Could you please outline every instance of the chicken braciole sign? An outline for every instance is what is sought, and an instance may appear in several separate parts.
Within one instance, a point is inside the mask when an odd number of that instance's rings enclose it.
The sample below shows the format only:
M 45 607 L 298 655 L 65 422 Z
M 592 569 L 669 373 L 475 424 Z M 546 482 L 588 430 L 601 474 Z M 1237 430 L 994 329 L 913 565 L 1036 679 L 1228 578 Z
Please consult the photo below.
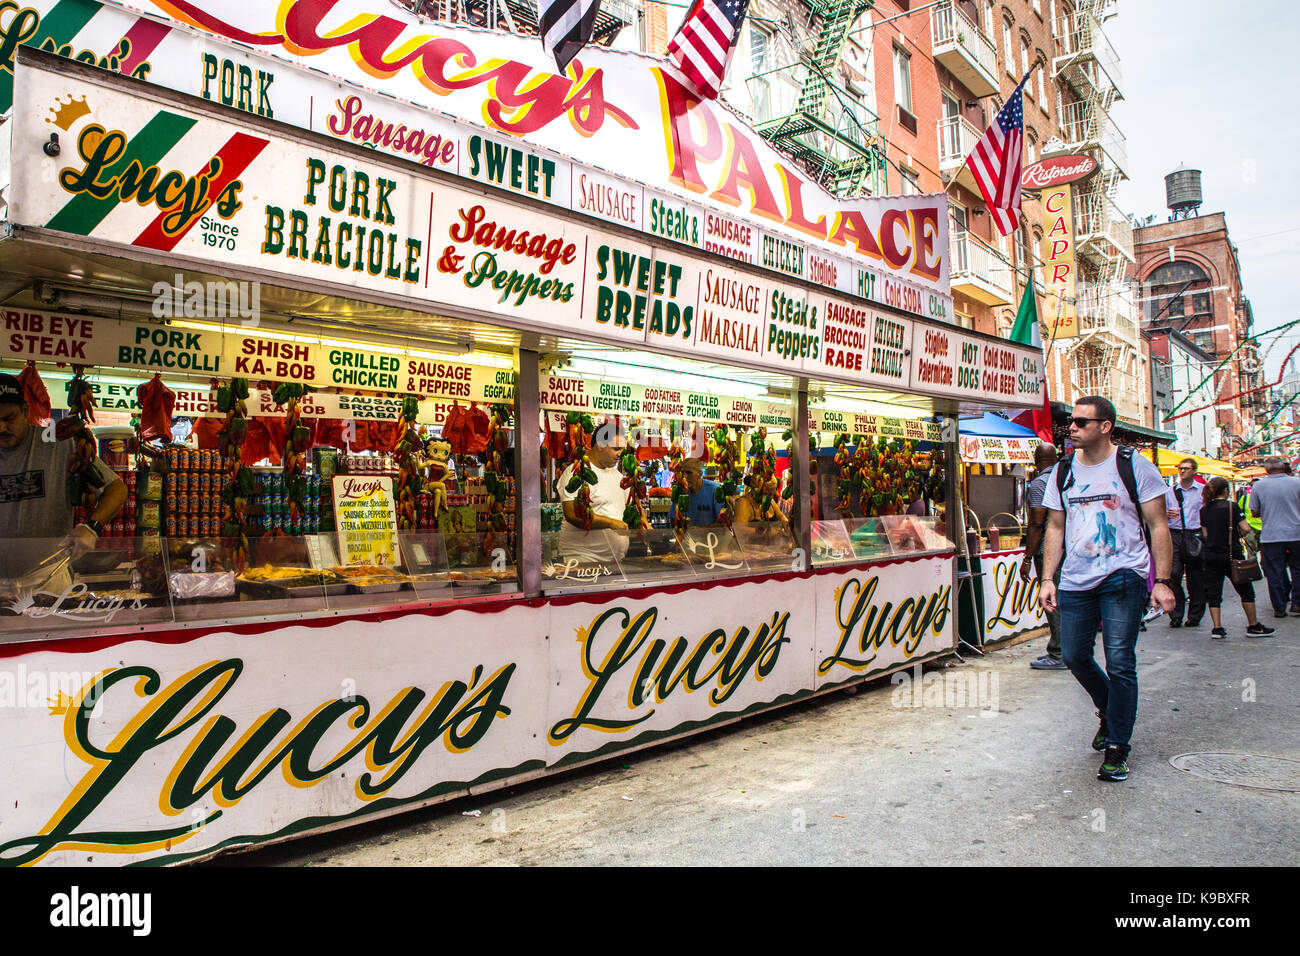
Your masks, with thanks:
M 660 57 L 590 48 L 583 51 L 564 76 L 555 75 L 536 38 L 423 22 L 402 8 L 377 0 L 287 0 L 264 4 L 224 0 L 140 0 L 147 14 L 97 0 L 33 0 L 30 6 L 0 1 L 0 112 L 11 106 L 14 50 L 24 43 L 250 113 L 344 140 L 676 242 L 913 313 L 943 320 L 950 317 L 946 199 L 941 195 L 842 200 L 828 194 L 723 105 L 695 100 Z

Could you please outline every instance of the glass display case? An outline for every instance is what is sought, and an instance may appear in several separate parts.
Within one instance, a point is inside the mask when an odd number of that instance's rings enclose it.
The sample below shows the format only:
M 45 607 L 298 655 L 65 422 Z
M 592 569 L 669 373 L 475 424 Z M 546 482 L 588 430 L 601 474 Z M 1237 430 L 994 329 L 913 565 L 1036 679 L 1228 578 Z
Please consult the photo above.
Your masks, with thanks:
M 903 556 L 915 556 L 954 550 L 954 544 L 939 531 L 943 519 L 930 516 L 890 515 L 871 518 L 813 522 L 813 565 L 818 566 Z

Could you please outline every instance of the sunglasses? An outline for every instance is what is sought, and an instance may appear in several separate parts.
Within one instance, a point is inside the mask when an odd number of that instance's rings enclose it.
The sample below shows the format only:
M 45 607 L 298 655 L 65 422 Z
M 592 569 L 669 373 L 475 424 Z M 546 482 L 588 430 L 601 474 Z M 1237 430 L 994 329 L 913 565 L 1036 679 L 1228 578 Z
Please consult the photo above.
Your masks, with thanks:
M 1071 424 L 1078 428 L 1082 429 L 1087 427 L 1089 423 L 1095 422 L 1099 423 L 1107 420 L 1104 419 L 1084 417 L 1080 416 L 1074 416 L 1070 418 Z

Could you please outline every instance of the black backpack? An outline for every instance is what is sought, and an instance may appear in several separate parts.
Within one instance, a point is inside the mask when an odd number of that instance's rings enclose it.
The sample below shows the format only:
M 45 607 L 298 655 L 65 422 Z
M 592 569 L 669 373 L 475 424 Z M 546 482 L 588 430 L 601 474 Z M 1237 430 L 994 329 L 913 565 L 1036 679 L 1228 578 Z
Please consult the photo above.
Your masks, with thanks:
M 1150 532 L 1142 513 L 1133 463 L 1134 449 L 1130 446 L 1118 446 L 1116 466 L 1118 474 L 1134 506 L 1140 527 L 1149 552 L 1152 553 Z M 1062 502 L 1062 512 L 1068 521 L 1068 510 L 1065 499 L 1065 491 L 1075 483 L 1072 471 L 1073 453 L 1058 462 L 1056 473 L 1056 486 Z

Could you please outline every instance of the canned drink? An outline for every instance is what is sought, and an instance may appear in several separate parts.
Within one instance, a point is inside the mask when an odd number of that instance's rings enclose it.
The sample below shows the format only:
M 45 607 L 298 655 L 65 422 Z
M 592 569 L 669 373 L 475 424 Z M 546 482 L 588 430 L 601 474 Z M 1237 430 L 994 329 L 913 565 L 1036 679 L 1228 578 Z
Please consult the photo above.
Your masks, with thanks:
M 186 515 L 198 513 L 198 496 L 196 492 L 182 498 L 178 496 L 178 501 L 183 501 L 186 503 L 182 506 L 182 510 Z
M 169 494 L 165 500 L 165 514 L 168 516 L 173 516 L 178 513 L 177 508 L 178 498 L 173 494 Z
M 199 490 L 202 495 L 209 495 L 211 492 L 212 479 L 210 474 L 205 471 L 199 475 Z
M 121 537 L 124 533 L 124 521 L 120 518 L 114 518 L 111 524 L 111 534 L 116 537 Z
M 124 533 L 128 536 L 133 538 L 136 534 L 136 522 L 134 517 L 128 516 L 124 522 Z
M 169 515 L 165 523 L 165 530 L 168 537 L 177 535 L 177 519 Z M 150 530 L 146 530 L 141 537 L 146 537 L 150 534 Z M 151 532 L 156 535 L 158 531 L 154 530 Z
M 183 496 L 188 494 L 190 490 L 190 475 L 186 472 L 182 471 L 174 476 L 175 490 L 178 496 Z
M 167 456 L 166 460 L 169 471 L 174 472 L 178 470 L 179 462 L 179 453 L 180 449 L 173 446 L 167 449 Z

